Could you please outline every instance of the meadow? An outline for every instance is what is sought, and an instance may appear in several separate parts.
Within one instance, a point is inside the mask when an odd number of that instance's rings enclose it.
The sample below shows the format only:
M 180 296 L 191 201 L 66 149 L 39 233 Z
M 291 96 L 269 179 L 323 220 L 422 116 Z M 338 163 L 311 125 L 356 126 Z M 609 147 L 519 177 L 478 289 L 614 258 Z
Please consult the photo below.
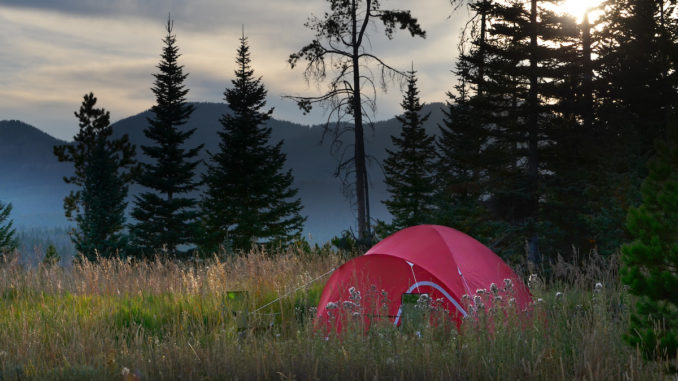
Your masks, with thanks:
M 0 380 L 26 379 L 101 380 L 218 380 L 223 379 L 338 380 L 409 379 L 432 380 L 654 380 L 672 377 L 664 371 L 678 363 L 677 358 L 645 362 L 638 351 L 624 343 L 622 336 L 628 329 L 629 312 L 634 300 L 619 282 L 617 257 L 588 256 L 576 266 L 562 261 L 552 264 L 549 273 L 531 277 L 530 285 L 535 301 L 531 316 L 509 315 L 488 310 L 462 323 L 460 331 L 450 324 L 423 325 L 416 332 L 396 329 L 387 324 L 374 327 L 365 333 L 361 328 L 350 330 L 338 337 L 321 334 L 314 328 L 312 318 L 328 272 L 348 259 L 336 253 L 289 250 L 274 255 L 260 250 L 241 257 L 215 258 L 190 262 L 106 260 L 79 263 L 67 268 L 52 266 L 25 267 L 15 258 L 6 258 L 0 266 Z

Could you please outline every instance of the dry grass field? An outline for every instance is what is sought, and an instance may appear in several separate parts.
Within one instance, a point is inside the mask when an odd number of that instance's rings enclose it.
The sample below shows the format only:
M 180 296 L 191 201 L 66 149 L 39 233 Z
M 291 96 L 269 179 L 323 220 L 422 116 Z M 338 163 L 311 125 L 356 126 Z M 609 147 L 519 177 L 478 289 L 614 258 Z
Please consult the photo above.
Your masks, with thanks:
M 346 260 L 335 254 L 285 252 L 273 254 L 257 251 L 245 256 L 221 260 L 217 258 L 191 263 L 103 260 L 96 263 L 85 262 L 68 268 L 56 267 L 25 268 L 12 258 L 0 264 L 0 380 L 26 379 L 101 380 L 232 380 L 278 379 L 283 380 L 519 380 L 655 380 L 669 377 L 663 372 L 675 359 L 645 363 L 638 352 L 625 344 L 621 336 L 628 330 L 629 310 L 634 301 L 619 283 L 615 258 L 589 257 L 581 267 L 561 262 L 554 264 L 548 276 L 540 275 L 529 283 L 536 302 L 530 316 L 506 314 L 489 310 L 463 322 L 459 331 L 452 325 L 422 326 L 418 332 L 406 332 L 387 325 L 347 331 L 339 337 L 326 337 L 313 328 L 312 316 L 327 276 L 310 282 Z M 227 291 L 248 291 L 244 299 Z

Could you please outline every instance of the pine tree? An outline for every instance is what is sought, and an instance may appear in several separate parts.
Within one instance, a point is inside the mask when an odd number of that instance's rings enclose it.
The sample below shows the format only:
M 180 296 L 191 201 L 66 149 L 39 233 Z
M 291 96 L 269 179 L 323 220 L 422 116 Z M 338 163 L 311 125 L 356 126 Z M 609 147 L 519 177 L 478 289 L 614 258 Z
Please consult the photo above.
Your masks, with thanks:
M 15 230 L 13 227 L 13 223 L 10 217 L 12 209 L 12 205 L 8 203 L 2 203 L 0 200 L 0 257 L 15 250 L 18 246 L 18 242 L 15 236 Z
M 384 162 L 385 180 L 391 198 L 383 202 L 389 211 L 393 215 L 392 228 L 396 230 L 415 225 L 432 222 L 433 196 L 435 188 L 433 177 L 433 166 L 435 158 L 434 137 L 427 135 L 423 125 L 431 114 L 422 115 L 421 111 L 423 106 L 420 101 L 415 73 L 412 69 L 408 74 L 407 90 L 401 105 L 404 110 L 403 116 L 397 116 L 397 120 L 402 124 L 402 129 L 399 137 L 391 137 L 396 150 L 387 150 L 388 156 Z
M 194 133 L 195 129 L 184 130 L 180 129 L 189 119 L 195 107 L 187 103 L 186 98 L 188 91 L 183 84 L 188 75 L 183 73 L 183 66 L 178 64 L 179 50 L 176 44 L 176 37 L 172 34 L 173 24 L 172 20 L 168 20 L 166 28 L 167 33 L 163 41 L 165 45 L 163 50 L 152 90 L 156 98 L 156 103 L 151 109 L 153 117 L 148 119 L 149 126 L 144 130 L 144 134 L 156 145 L 141 146 L 144 153 L 151 161 L 143 166 L 139 184 L 149 189 L 136 197 L 132 215 L 138 222 L 131 227 L 134 247 L 138 256 L 153 257 L 161 248 L 170 258 L 187 254 L 178 250 L 177 246 L 195 244 L 198 227 L 196 201 L 188 195 L 197 188 L 198 182 L 194 181 L 194 173 L 200 161 L 195 159 L 203 145 L 192 148 L 185 148 L 185 141 Z
M 43 265 L 47 267 L 53 267 L 58 265 L 61 260 L 61 256 L 58 253 L 56 248 L 53 244 L 49 244 L 46 249 L 42 262 Z
M 205 249 L 216 250 L 220 246 L 239 251 L 249 251 L 254 244 L 288 244 L 294 237 L 299 237 L 305 220 L 300 214 L 302 208 L 301 201 L 296 197 L 297 189 L 292 188 L 293 178 L 291 170 L 283 171 L 286 155 L 281 152 L 283 141 L 270 145 L 271 128 L 265 125 L 271 117 L 273 110 L 264 110 L 267 91 L 259 78 L 254 77 L 247 38 L 243 35 L 237 52 L 235 78 L 232 82 L 233 87 L 224 91 L 224 98 L 233 113 L 223 115 L 220 121 L 224 129 L 218 133 L 220 137 L 219 152 L 210 155 L 211 161 L 208 165 L 203 180 L 207 187 L 201 204 L 204 228 L 206 232 Z
M 642 203 L 639 207 L 628 210 L 627 229 L 636 240 L 622 247 L 622 281 L 630 286 L 629 292 L 640 297 L 632 314 L 630 331 L 625 338 L 632 345 L 640 347 L 647 358 L 654 359 L 662 355 L 670 359 L 675 357 L 678 352 L 678 297 L 675 292 L 678 287 L 678 201 L 678 122 L 670 124 L 667 141 L 659 142 L 656 156 L 649 164 L 649 174 L 642 186 Z
M 66 183 L 75 185 L 78 189 L 71 192 L 64 200 L 65 216 L 77 225 L 70 234 L 78 253 L 93 261 L 97 256 L 109 257 L 124 253 L 127 248 L 127 238 L 122 232 L 125 220 L 124 212 L 127 205 L 125 200 L 128 192 L 128 185 L 136 173 L 135 148 L 126 135 L 119 139 L 111 139 L 112 131 L 109 112 L 102 108 L 95 108 L 97 100 L 93 93 L 85 94 L 81 107 L 75 115 L 79 120 L 79 131 L 74 137 L 74 143 L 54 147 L 54 153 L 61 162 L 72 162 L 74 166 L 74 175 L 63 178 Z
M 483 240 L 487 238 L 488 233 L 482 225 L 488 220 L 488 215 L 482 199 L 486 192 L 488 160 L 485 148 L 489 135 L 489 126 L 492 121 L 492 106 L 486 96 L 486 70 L 488 58 L 487 48 L 488 38 L 488 25 L 491 20 L 492 1 L 487 0 L 469 1 L 468 6 L 476 15 L 464 31 L 464 36 L 471 36 L 470 45 L 464 39 L 460 44 L 461 52 L 456 64 L 455 72 L 458 82 L 454 87 L 456 91 L 447 93 L 448 100 L 443 110 L 444 116 L 436 143 L 438 155 L 435 167 L 436 188 L 436 223 L 457 228 L 470 234 L 476 238 Z
M 676 42 L 678 18 L 675 11 L 675 4 L 666 1 L 632 0 L 611 0 L 603 2 L 604 13 L 599 22 L 604 26 L 592 35 L 599 42 L 594 45 L 596 76 L 593 82 L 597 105 L 598 127 L 596 132 L 599 136 L 596 151 L 598 155 L 597 184 L 589 198 L 594 202 L 589 224 L 599 246 L 612 252 L 629 237 L 622 227 L 629 207 L 638 205 L 641 197 L 639 191 L 642 180 L 647 176 L 647 160 L 654 155 L 654 141 L 664 136 L 667 119 L 673 114 L 678 103 L 678 78 L 675 71 L 678 55 Z
M 439 224 L 453 227 L 467 233 L 480 240 L 488 239 L 492 234 L 487 229 L 488 213 L 482 197 L 487 193 L 487 153 L 484 149 L 488 138 L 487 124 L 489 120 L 488 115 L 477 112 L 485 109 L 479 104 L 486 100 L 481 96 L 474 96 L 469 99 L 464 92 L 454 96 L 450 91 L 447 103 L 443 111 L 444 117 L 436 143 L 438 152 L 435 168 L 436 189 L 435 200 L 435 221 Z
M 442 177 L 448 210 L 461 213 L 454 218 L 476 230 L 487 231 L 480 235 L 492 242 L 503 242 L 501 247 L 493 247 L 506 256 L 523 253 L 524 242 L 528 242 L 528 256 L 531 262 L 540 263 L 541 257 L 538 242 L 544 235 L 544 210 L 549 177 L 554 175 L 550 167 L 549 150 L 554 143 L 551 129 L 568 117 L 569 93 L 563 90 L 570 85 L 575 58 L 577 29 L 572 18 L 556 15 L 546 1 L 512 2 L 496 2 L 479 0 L 470 4 L 481 25 L 474 25 L 470 52 L 461 55 L 456 69 L 461 81 L 442 130 L 441 157 L 449 156 L 449 167 Z M 484 213 L 489 216 L 484 222 L 478 217 Z

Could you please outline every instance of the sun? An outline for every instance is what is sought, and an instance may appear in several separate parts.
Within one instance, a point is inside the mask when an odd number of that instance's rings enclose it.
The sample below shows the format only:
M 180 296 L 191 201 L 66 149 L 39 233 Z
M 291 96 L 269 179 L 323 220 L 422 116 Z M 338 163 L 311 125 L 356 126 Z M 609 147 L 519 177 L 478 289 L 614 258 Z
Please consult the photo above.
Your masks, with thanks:
M 576 18 L 578 23 L 582 22 L 587 11 L 588 10 L 597 7 L 603 0 L 565 0 L 560 6 L 562 11 L 570 14 Z

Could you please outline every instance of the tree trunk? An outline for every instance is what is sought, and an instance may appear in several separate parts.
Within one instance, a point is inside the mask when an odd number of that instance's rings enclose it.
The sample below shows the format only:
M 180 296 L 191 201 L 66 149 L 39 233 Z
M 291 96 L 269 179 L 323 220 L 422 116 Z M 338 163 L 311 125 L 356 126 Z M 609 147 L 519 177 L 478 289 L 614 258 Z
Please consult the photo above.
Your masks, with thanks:
M 483 96 L 484 79 L 485 59 L 486 41 L 485 43 L 486 35 L 486 31 L 487 15 L 489 8 L 489 4 L 488 0 L 484 0 L 482 4 L 481 13 L 481 29 L 479 43 L 479 51 L 478 76 L 478 90 L 477 92 L 479 96 Z
M 591 48 L 591 28 L 589 20 L 589 13 L 587 10 L 582 23 L 582 39 L 583 69 L 583 81 L 584 103 L 583 118 L 585 130 L 590 133 L 593 123 L 593 96 L 592 81 L 593 75 L 592 71 Z
M 359 56 L 358 35 L 359 32 L 357 23 L 356 4 L 355 0 L 352 0 L 352 44 L 353 50 L 352 55 L 353 77 L 353 92 L 354 136 L 355 141 L 354 148 L 354 160 L 356 175 L 356 185 L 355 183 L 357 207 L 359 241 L 365 241 L 370 236 L 369 231 L 369 222 L 366 217 L 367 193 L 365 154 L 361 101 Z
M 536 226 L 536 222 L 538 214 L 538 168 L 539 164 L 538 149 L 538 105 L 537 88 L 538 84 L 537 61 L 538 36 L 537 17 L 537 0 L 531 0 L 530 19 L 530 76 L 529 74 L 530 85 L 528 97 L 528 185 L 530 201 L 530 209 L 528 212 L 529 226 L 528 237 L 528 260 L 538 265 L 541 260 L 538 245 L 538 236 Z

